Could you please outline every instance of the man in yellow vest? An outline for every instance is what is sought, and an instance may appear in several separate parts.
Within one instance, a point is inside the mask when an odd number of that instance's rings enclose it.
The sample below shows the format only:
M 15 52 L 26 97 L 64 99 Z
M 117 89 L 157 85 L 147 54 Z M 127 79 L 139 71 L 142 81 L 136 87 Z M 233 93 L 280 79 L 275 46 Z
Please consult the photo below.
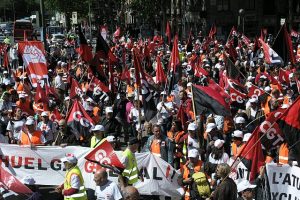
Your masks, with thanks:
M 137 163 L 135 156 L 135 153 L 138 149 L 139 145 L 139 141 L 137 138 L 134 138 L 130 139 L 128 147 L 126 149 L 123 153 L 121 161 L 122 163 L 125 167 L 124 171 L 123 171 L 121 179 L 123 178 L 123 183 L 121 184 L 126 185 L 132 185 L 138 181 L 138 177 L 139 173 Z M 124 178 L 127 180 L 125 184 Z
M 77 158 L 72 154 L 67 154 L 66 157 L 62 158 L 60 162 L 63 162 L 66 169 L 67 170 L 64 184 L 61 185 L 56 188 L 56 191 L 60 193 L 64 196 L 64 200 L 87 200 L 87 196 L 83 178 L 80 170 L 78 166 L 77 165 Z
M 93 137 L 92 135 L 90 146 L 91 148 L 95 148 L 99 146 L 105 139 L 104 138 L 104 132 L 105 130 L 103 125 L 96 125 L 92 130 L 91 128 L 91 132 L 95 135 Z

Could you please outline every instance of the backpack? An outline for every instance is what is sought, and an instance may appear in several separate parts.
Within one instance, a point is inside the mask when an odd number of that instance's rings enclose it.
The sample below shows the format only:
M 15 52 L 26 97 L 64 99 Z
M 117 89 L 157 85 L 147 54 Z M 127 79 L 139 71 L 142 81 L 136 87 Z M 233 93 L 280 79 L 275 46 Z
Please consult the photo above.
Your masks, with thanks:
M 209 197 L 211 193 L 210 186 L 210 185 L 206 177 L 205 173 L 201 172 L 196 172 L 198 173 L 194 173 L 192 176 L 193 179 L 199 193 L 200 197 L 205 198 Z

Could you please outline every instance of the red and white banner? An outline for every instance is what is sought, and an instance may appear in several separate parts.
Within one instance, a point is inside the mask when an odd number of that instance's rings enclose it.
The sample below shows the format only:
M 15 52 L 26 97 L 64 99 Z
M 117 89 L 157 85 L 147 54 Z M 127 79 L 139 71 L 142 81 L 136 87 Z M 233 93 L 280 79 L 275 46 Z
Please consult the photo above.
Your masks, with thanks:
M 33 87 L 36 87 L 38 82 L 41 81 L 46 81 L 43 79 L 48 79 L 47 62 L 46 62 L 44 46 L 43 46 L 42 42 L 38 41 L 22 41 L 18 43 L 18 48 L 20 53 L 21 53 L 26 69 L 27 73 L 29 76 L 32 83 Z
M 93 189 L 95 188 L 94 176 L 93 172 L 97 169 L 94 163 L 87 161 L 84 157 L 92 150 L 88 147 L 70 146 L 64 148 L 56 146 L 43 146 L 32 149 L 29 147 L 16 145 L 0 144 L 1 151 L 0 162 L 3 168 L 9 172 L 14 174 L 20 180 L 27 176 L 33 177 L 36 185 L 59 185 L 63 183 L 66 171 L 63 164 L 60 160 L 62 158 L 68 153 L 74 154 L 78 160 L 78 165 L 84 178 L 85 187 Z M 177 184 L 178 172 L 166 162 L 160 158 L 149 153 L 137 153 L 136 157 L 139 169 L 144 178 L 144 182 L 138 181 L 134 186 L 139 189 L 140 194 L 147 195 L 158 195 L 171 196 L 174 200 L 182 194 L 182 188 Z M 108 170 L 109 179 L 118 183 L 118 175 L 113 173 L 113 171 Z M 122 154 L 122 152 L 118 151 L 116 153 L 119 158 Z M 103 155 L 103 151 L 95 153 L 99 156 Z

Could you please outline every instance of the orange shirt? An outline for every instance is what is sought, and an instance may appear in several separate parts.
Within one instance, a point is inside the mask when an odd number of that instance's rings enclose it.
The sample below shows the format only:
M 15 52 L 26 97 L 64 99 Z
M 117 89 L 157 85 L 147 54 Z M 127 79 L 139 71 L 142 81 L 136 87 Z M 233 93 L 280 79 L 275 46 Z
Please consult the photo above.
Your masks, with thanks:
M 29 137 L 27 133 L 22 132 L 20 143 L 22 145 L 38 144 L 42 144 L 41 138 L 42 132 L 40 131 L 35 131 L 32 136 L 31 139 Z
M 154 139 L 151 145 L 151 152 L 154 154 L 160 155 L 161 154 L 160 151 L 160 144 L 159 140 Z

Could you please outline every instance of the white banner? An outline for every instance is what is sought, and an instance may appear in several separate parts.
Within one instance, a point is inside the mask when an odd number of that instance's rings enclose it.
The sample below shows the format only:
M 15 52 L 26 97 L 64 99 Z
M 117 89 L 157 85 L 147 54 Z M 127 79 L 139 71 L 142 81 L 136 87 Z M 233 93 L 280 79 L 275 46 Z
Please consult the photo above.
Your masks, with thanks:
M 250 172 L 244 164 L 238 159 L 233 165 L 234 159 L 232 158 L 231 157 L 228 163 L 231 167 L 232 165 L 232 170 L 229 176 L 229 177 L 233 179 L 236 183 L 237 184 L 243 180 L 249 180 L 250 176 Z
M 287 200 L 285 199 L 294 200 L 298 200 L 300 196 L 300 168 L 295 166 L 284 165 L 280 166 L 276 164 L 267 164 L 266 169 L 269 184 L 270 188 L 271 199 L 274 200 Z
M 99 165 L 89 162 L 84 159 L 85 155 L 90 152 L 91 149 L 86 147 L 69 146 L 64 148 L 47 146 L 43 147 L 38 147 L 35 149 L 25 146 L 2 144 L 0 143 L 1 165 L 20 180 L 29 175 L 33 177 L 37 185 L 61 185 L 64 181 L 65 171 L 63 163 L 59 160 L 68 153 L 74 154 L 78 159 L 78 165 L 80 168 L 85 182 L 85 186 L 88 188 L 95 189 L 95 184 L 93 180 L 93 173 L 99 166 Z M 146 195 L 162 195 L 166 196 L 179 197 L 182 191 L 181 187 L 177 185 L 178 172 L 166 162 L 159 158 L 149 153 L 138 153 L 136 156 L 139 169 L 141 170 L 144 178 L 144 182 L 139 181 L 134 187 L 137 187 L 140 193 Z M 118 181 L 118 175 L 109 170 L 108 169 L 109 179 L 116 182 Z M 121 152 L 116 153 L 120 156 Z

